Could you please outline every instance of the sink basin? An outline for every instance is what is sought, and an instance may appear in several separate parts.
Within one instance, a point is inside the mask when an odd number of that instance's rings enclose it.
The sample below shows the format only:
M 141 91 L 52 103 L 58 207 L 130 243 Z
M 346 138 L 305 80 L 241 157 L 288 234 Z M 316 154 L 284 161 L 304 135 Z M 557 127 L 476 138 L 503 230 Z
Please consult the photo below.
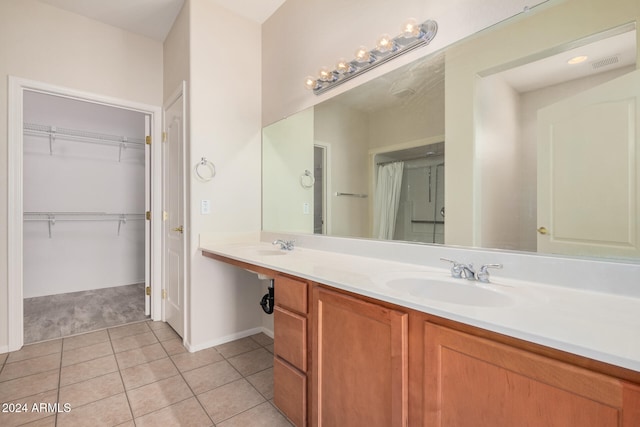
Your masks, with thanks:
M 461 280 L 443 280 L 413 277 L 415 278 L 400 278 L 387 281 L 385 285 L 390 288 L 396 290 L 404 291 L 413 296 L 428 299 L 461 305 L 473 306 L 492 307 L 506 306 L 513 303 L 513 298 L 507 295 L 494 290 L 476 282 Z

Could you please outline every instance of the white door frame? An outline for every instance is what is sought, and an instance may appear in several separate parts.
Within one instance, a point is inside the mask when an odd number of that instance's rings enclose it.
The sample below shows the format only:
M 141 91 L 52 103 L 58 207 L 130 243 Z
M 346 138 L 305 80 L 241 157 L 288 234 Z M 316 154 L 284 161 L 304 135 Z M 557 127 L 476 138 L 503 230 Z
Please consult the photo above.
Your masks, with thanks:
M 25 90 L 33 91 L 140 112 L 151 116 L 153 135 L 158 142 L 161 134 L 161 107 L 148 105 L 76 90 L 13 76 L 9 76 L 8 109 L 8 288 L 8 351 L 17 351 L 23 346 L 24 338 L 23 311 L 23 96 Z M 151 149 L 151 248 L 151 283 L 161 284 L 161 217 L 161 198 L 160 149 Z M 161 320 L 161 286 L 151 286 L 151 319 Z

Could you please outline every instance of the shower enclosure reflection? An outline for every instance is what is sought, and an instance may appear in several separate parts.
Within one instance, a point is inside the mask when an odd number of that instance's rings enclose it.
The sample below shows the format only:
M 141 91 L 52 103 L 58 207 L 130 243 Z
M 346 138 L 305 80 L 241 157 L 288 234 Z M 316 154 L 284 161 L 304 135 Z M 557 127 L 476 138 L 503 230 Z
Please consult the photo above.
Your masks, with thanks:
M 375 158 L 377 178 L 376 191 L 374 197 L 374 237 L 381 239 L 444 244 L 444 217 L 445 213 L 444 196 L 444 142 L 414 148 L 377 154 Z M 391 170 L 395 170 L 395 186 L 382 184 L 384 177 L 393 176 Z

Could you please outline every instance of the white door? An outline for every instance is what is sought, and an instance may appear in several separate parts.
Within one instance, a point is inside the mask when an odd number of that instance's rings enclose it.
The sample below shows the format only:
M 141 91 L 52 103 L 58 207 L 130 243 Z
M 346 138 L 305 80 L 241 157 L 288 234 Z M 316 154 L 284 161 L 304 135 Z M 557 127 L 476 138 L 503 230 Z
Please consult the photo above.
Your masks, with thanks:
M 577 255 L 620 257 L 640 257 L 640 108 L 640 69 L 540 110 L 538 114 L 538 252 Z
M 184 296 L 185 274 L 184 267 L 186 226 L 185 228 L 184 173 L 184 96 L 181 90 L 164 109 L 165 140 L 163 142 L 163 236 L 163 290 L 164 318 L 179 335 L 183 337 L 184 329 Z

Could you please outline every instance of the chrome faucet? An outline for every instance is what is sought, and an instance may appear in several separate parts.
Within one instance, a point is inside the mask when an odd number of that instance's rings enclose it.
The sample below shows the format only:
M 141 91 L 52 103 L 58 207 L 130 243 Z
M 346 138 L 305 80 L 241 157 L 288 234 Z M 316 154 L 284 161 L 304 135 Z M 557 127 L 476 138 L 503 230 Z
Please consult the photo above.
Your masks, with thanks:
M 457 261 L 445 258 L 441 258 L 441 260 L 449 262 L 452 264 L 451 269 L 451 276 L 455 278 L 464 278 L 468 280 L 475 280 L 475 270 L 473 264 L 466 264 L 458 263 Z
M 464 278 L 468 280 L 476 280 L 485 283 L 490 283 L 490 275 L 488 271 L 489 268 L 502 268 L 502 264 L 483 264 L 477 272 L 472 264 L 466 264 L 458 263 L 457 261 L 445 258 L 439 258 L 443 261 L 451 262 L 451 276 L 455 278 Z
M 493 268 L 500 269 L 504 266 L 501 264 L 486 264 L 481 266 L 480 270 L 476 273 L 476 280 L 477 280 L 484 283 L 490 283 L 490 275 L 488 271 L 489 268 Z
M 295 240 L 288 240 L 290 241 L 284 240 L 279 239 L 272 242 L 273 245 L 280 245 L 280 249 L 290 251 L 294 249 L 294 246 Z

